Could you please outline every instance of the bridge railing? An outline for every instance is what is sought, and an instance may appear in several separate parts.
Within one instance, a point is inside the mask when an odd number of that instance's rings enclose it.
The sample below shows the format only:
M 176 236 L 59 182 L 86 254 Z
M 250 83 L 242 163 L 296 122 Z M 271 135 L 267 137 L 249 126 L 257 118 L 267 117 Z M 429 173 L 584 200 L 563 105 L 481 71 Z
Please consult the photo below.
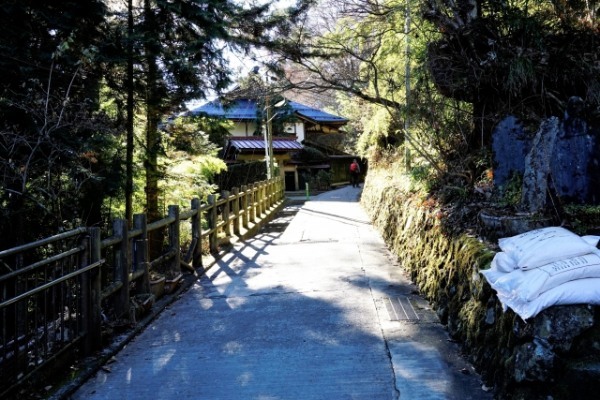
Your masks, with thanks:
M 64 360 L 87 356 L 101 347 L 104 336 L 135 323 L 137 319 L 151 308 L 157 296 L 176 286 L 184 272 L 196 273 L 203 271 L 203 252 L 219 252 L 219 245 L 233 236 L 241 236 L 260 226 L 284 201 L 283 179 L 277 178 L 208 197 L 208 202 L 203 204 L 197 199 L 192 199 L 190 209 L 180 210 L 179 206 L 168 206 L 168 216 L 160 220 L 147 223 L 145 214 L 135 214 L 131 230 L 125 220 L 118 219 L 113 221 L 111 232 L 103 237 L 99 228 L 79 228 L 22 246 L 0 251 L 0 365 L 0 398 L 4 398 L 24 382 L 40 375 L 50 365 L 67 365 Z M 152 248 L 151 235 L 159 236 L 159 252 Z M 160 291 L 154 288 L 155 281 L 163 285 Z M 152 259 L 150 254 L 159 254 Z

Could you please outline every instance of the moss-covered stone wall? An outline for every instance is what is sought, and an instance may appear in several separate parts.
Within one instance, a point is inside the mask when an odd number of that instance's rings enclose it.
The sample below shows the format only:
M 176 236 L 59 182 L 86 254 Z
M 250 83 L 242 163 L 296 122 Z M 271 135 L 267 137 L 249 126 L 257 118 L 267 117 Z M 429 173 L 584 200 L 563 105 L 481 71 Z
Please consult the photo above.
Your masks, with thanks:
M 450 234 L 443 227 L 445 215 L 443 210 L 433 202 L 409 191 L 391 172 L 390 168 L 371 168 L 363 190 L 361 202 L 393 252 L 397 255 L 401 265 L 409 274 L 424 296 L 429 300 L 452 337 L 462 343 L 464 351 L 480 372 L 487 385 L 494 386 L 498 399 L 549 399 L 596 398 L 600 383 L 594 368 L 600 370 L 600 343 L 599 314 L 595 308 L 586 305 L 557 307 L 546 310 L 526 323 L 511 310 L 504 311 L 494 292 L 479 271 L 488 267 L 495 253 L 492 248 L 477 237 L 466 233 Z

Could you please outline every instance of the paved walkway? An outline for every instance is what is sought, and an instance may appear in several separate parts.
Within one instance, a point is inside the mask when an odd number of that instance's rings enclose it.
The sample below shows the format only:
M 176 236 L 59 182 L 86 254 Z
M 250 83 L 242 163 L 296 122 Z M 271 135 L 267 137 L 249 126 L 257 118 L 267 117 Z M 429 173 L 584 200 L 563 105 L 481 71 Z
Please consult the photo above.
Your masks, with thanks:
M 304 204 L 287 206 L 279 216 L 253 239 L 235 244 L 234 248 L 117 355 L 115 361 L 99 372 L 78 390 L 70 399 L 100 399 L 313 400 L 363 399 L 367 400 L 468 399 L 491 399 L 491 394 L 482 391 L 479 377 L 459 355 L 457 346 L 450 341 L 435 315 L 403 274 L 357 202 L 360 189 L 345 187 L 313 198 Z

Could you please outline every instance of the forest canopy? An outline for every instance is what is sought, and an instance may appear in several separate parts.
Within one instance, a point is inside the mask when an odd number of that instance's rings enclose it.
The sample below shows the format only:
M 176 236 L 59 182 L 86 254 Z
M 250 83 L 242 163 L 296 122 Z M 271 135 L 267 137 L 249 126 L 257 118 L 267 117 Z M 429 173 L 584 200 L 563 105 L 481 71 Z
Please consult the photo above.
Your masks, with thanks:
M 493 129 L 506 115 L 513 115 L 533 130 L 547 117 L 564 113 L 569 97 L 582 98 L 582 114 L 595 127 L 600 120 L 599 0 L 544 1 L 401 0 L 300 0 L 275 7 L 272 2 L 240 2 L 229 0 L 103 0 L 47 2 L 7 0 L 0 5 L 0 130 L 0 145 L 0 228 L 4 234 L 0 246 L 4 248 L 79 224 L 103 226 L 110 217 L 121 216 L 130 221 L 133 212 L 146 212 L 151 220 L 162 216 L 169 177 L 207 174 L 192 187 L 200 194 L 212 191 L 208 177 L 224 166 L 214 159 L 217 150 L 203 135 L 206 125 L 179 122 L 167 130 L 164 121 L 181 111 L 186 101 L 229 90 L 234 72 L 227 55 L 232 50 L 247 56 L 255 47 L 270 51 L 266 66 L 282 88 L 327 99 L 326 103 L 351 120 L 346 130 L 354 149 L 374 165 L 402 157 L 411 176 L 432 186 L 442 181 L 449 187 L 472 189 L 490 167 L 490 146 Z M 195 157 L 203 157 L 202 168 L 191 168 Z
M 491 174 L 491 144 L 494 127 L 509 115 L 515 116 L 533 135 L 546 117 L 564 115 L 570 98 L 582 98 L 581 116 L 595 128 L 600 124 L 600 5 L 597 1 L 511 1 L 507 2 L 458 0 L 397 1 L 353 0 L 341 2 L 325 0 L 294 32 L 290 39 L 282 42 L 273 68 L 286 78 L 289 87 L 321 93 L 336 93 L 340 103 L 346 107 L 342 114 L 351 118 L 350 131 L 355 133 L 357 148 L 371 163 L 386 162 L 393 158 L 406 158 L 405 164 L 416 168 L 415 177 L 428 176 L 464 193 L 472 191 L 476 182 Z
M 209 178 L 225 166 L 216 157 L 216 146 L 204 137 L 201 124 L 177 122 L 171 126 L 167 121 L 182 110 L 186 101 L 204 98 L 208 93 L 226 90 L 232 81 L 232 70 L 225 56 L 226 48 L 245 52 L 252 48 L 267 45 L 273 36 L 284 36 L 313 1 L 303 0 L 284 10 L 276 10 L 269 2 L 256 5 L 228 0 L 104 0 L 47 2 L 7 0 L 0 4 L 0 130 L 0 248 L 4 249 L 80 225 L 105 227 L 113 217 L 123 217 L 131 223 L 133 212 L 146 212 L 150 221 L 162 217 L 166 202 L 173 198 L 167 191 L 176 186 L 188 188 L 190 197 L 205 196 L 215 190 Z M 181 135 L 190 135 L 190 140 L 181 140 Z M 185 152 L 179 146 L 187 142 Z

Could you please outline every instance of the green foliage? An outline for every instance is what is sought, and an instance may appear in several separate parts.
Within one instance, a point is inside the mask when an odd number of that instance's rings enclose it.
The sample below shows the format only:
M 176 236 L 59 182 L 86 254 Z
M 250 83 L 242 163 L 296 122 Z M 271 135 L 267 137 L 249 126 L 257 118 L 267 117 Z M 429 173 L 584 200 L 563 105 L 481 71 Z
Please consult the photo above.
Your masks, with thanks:
M 420 18 L 417 4 L 408 4 L 413 9 L 409 35 L 405 31 L 407 2 L 389 1 L 383 3 L 361 3 L 337 20 L 336 28 L 319 38 L 320 45 L 333 53 L 332 58 L 324 59 L 319 65 L 319 76 L 335 89 L 344 91 L 353 97 L 348 101 L 341 95 L 342 114 L 351 117 L 351 129 L 357 132 L 354 151 L 364 156 L 389 152 L 399 155 L 412 154 L 417 161 L 435 170 L 438 176 L 445 169 L 446 161 L 455 157 L 468 142 L 473 130 L 471 105 L 444 97 L 436 89 L 432 81 L 428 61 L 428 43 L 439 39 L 440 35 L 430 24 Z M 314 70 L 314 64 L 310 64 L 307 69 Z
M 161 182 L 161 187 L 164 194 L 163 203 L 163 207 L 174 204 L 189 208 L 189 203 L 191 199 L 197 197 L 204 200 L 218 188 L 210 182 L 213 176 L 226 168 L 223 161 L 213 156 L 206 155 L 194 156 L 192 157 L 180 152 L 171 152 L 171 156 L 177 158 L 176 161 L 172 161 L 167 164 L 165 178 Z
M 452 3 L 435 0 L 421 3 L 390 0 L 381 2 L 356 2 L 338 7 L 334 11 L 327 9 L 335 2 L 326 2 L 325 8 L 335 16 L 336 23 L 325 29 L 308 32 L 303 27 L 294 38 L 309 37 L 301 51 L 287 53 L 289 61 L 304 68 L 296 86 L 343 91 L 351 100 L 342 98 L 343 114 L 352 118 L 349 131 L 356 132 L 356 150 L 373 162 L 385 162 L 385 157 L 410 155 L 416 159 L 412 166 L 424 165 L 433 169 L 440 188 L 458 193 L 460 197 L 468 196 L 485 168 L 477 163 L 479 150 L 489 151 L 493 129 L 497 122 L 506 115 L 515 115 L 527 124 L 538 121 L 549 115 L 562 115 L 566 99 L 575 94 L 585 99 L 589 110 L 598 109 L 600 95 L 597 65 L 599 19 L 596 15 L 599 2 L 485 1 L 481 2 L 463 1 Z M 506 202 L 516 203 L 516 191 L 510 189 Z M 592 117 L 597 122 L 597 113 L 593 110 Z
M 430 166 L 424 164 L 412 167 L 408 172 L 409 177 L 410 176 L 412 184 L 411 187 L 411 191 L 415 191 L 422 190 L 426 193 L 431 190 L 435 183 L 435 177 L 434 172 Z
M 566 219 L 574 231 L 581 235 L 589 234 L 590 231 L 597 231 L 600 227 L 600 205 L 569 204 L 563 207 Z
M 249 185 L 256 182 L 262 181 L 267 179 L 267 172 L 266 163 L 263 161 L 252 161 L 239 164 L 228 165 L 226 172 L 225 170 L 215 176 L 214 183 L 222 190 L 230 190 L 235 187 L 240 188 L 244 185 Z
M 500 206 L 505 207 L 516 207 L 520 204 L 522 195 L 522 186 L 523 178 L 522 174 L 514 173 L 503 187 L 499 187 L 497 193 L 497 202 Z
M 369 104 L 356 98 L 352 97 L 346 93 L 342 92 L 336 92 L 335 98 L 339 108 L 338 112 L 346 117 L 349 121 L 344 127 L 344 132 L 342 142 L 341 149 L 350 154 L 356 154 L 365 157 L 366 153 L 361 151 L 358 145 L 358 141 L 364 129 L 363 124 L 363 119 L 367 113 L 365 112 Z
M 516 58 L 511 61 L 508 67 L 509 70 L 506 82 L 504 84 L 508 92 L 514 95 L 518 95 L 520 91 L 528 85 L 535 84 L 536 75 L 531 60 L 523 57 L 519 58 Z
M 362 113 L 363 131 L 358 140 L 357 147 L 359 154 L 365 154 L 367 150 L 372 147 L 376 147 L 383 141 L 380 139 L 387 137 L 389 134 L 392 122 L 392 117 L 389 111 L 383 107 L 375 105 L 371 105 L 368 107 L 373 112 L 369 113 Z
M 0 35 L 2 43 L 0 47 L 0 76 L 1 98 L 15 100 L 16 96 L 24 95 L 36 83 L 46 84 L 52 64 L 60 72 L 52 75 L 52 87 L 54 91 L 66 90 L 74 72 L 81 66 L 85 66 L 86 76 L 89 80 L 84 84 L 80 81 L 74 95 L 87 92 L 93 100 L 99 65 L 87 62 L 102 38 L 100 30 L 106 14 L 104 2 L 100 0 L 91 0 L 84 3 L 76 0 L 65 0 L 58 4 L 39 2 L 5 1 L 0 8 L 0 18 L 3 22 L 0 26 Z
M 331 184 L 333 179 L 333 175 L 332 172 L 325 170 L 319 170 L 319 171 L 316 176 L 316 181 L 317 181 L 319 185 L 324 186 L 327 188 L 329 188 Z
M 163 201 L 165 206 L 172 204 L 178 204 L 189 208 L 189 202 L 191 198 L 197 197 L 204 200 L 218 188 L 211 183 L 216 174 L 226 169 L 225 163 L 220 159 L 216 157 L 219 149 L 215 144 L 211 142 L 206 134 L 198 129 L 197 121 L 184 118 L 177 118 L 166 126 L 167 137 L 165 157 L 161 158 L 161 163 L 164 167 L 165 171 L 164 179 L 161 180 L 160 186 L 164 195 Z
M 166 131 L 169 136 L 169 146 L 174 150 L 184 152 L 191 155 L 210 154 L 216 154 L 219 150 L 228 132 L 226 124 L 220 121 L 210 121 L 210 119 L 203 117 L 180 117 L 169 121 L 165 126 Z M 210 135 L 204 128 L 212 129 L 212 141 Z
M 218 146 L 224 146 L 228 137 L 230 136 L 229 130 L 233 124 L 231 121 L 225 120 L 216 120 L 212 118 L 202 117 L 193 117 L 192 120 L 198 127 L 198 131 L 206 133 L 210 142 Z
M 328 190 L 330 187 L 333 180 L 333 173 L 329 171 L 322 169 L 315 173 L 304 173 L 302 174 L 304 181 L 308 183 L 310 190 Z
M 177 112 L 185 100 L 202 98 L 209 90 L 222 91 L 230 85 L 230 72 L 222 47 L 247 48 L 262 41 L 261 45 L 274 47 L 273 38 L 279 36 L 301 17 L 310 1 L 303 0 L 283 13 L 271 13 L 268 6 L 243 4 L 228 0 L 184 1 L 146 0 L 134 3 L 134 9 L 124 9 L 114 2 L 69 0 L 46 3 L 9 0 L 0 6 L 0 57 L 0 229 L 3 233 L 0 249 L 67 228 L 63 224 L 103 224 L 102 211 L 111 217 L 120 216 L 125 183 L 123 165 L 130 171 L 130 139 L 134 139 L 134 212 L 155 210 L 158 198 L 167 203 L 184 194 L 160 194 L 157 183 L 168 190 L 178 185 L 202 197 L 214 189 L 209 182 L 225 166 L 214 157 L 227 131 L 225 125 L 200 119 L 193 122 L 195 128 L 177 122 L 168 141 L 158 129 L 163 116 Z
M 12 1 L 0 6 L 0 17 L 4 22 L 0 27 L 2 42 L 0 50 L 0 208 L 1 249 L 33 240 L 79 224 L 100 224 L 102 199 L 118 192 L 120 167 L 118 135 L 112 117 L 97 110 L 100 79 L 100 65 L 96 61 L 97 45 L 103 39 L 100 30 L 106 11 L 101 1 L 92 0 L 88 2 L 67 1 L 51 4 Z
M 327 161 L 330 158 L 321 151 L 313 147 L 308 146 L 304 146 L 304 148 L 297 153 L 293 158 L 304 163 L 308 163 L 323 162 Z

